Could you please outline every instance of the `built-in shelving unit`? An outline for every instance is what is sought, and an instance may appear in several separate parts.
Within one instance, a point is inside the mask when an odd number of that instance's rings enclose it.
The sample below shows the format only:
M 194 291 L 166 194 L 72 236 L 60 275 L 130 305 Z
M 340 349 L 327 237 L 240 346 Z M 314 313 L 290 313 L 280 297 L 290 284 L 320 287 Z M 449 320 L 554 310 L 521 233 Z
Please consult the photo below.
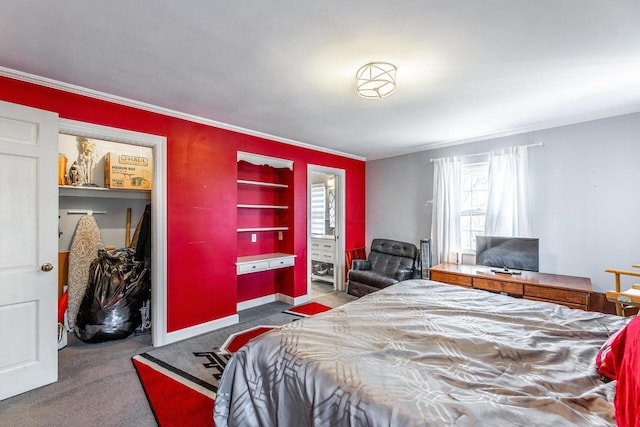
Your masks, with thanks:
M 238 256 L 236 264 L 238 275 L 293 266 L 295 257 L 292 253 L 292 237 L 287 233 L 291 230 L 292 220 L 290 208 L 293 197 L 291 187 L 293 167 L 292 161 L 244 152 L 237 152 L 238 170 L 237 184 L 238 188 L 238 200 L 237 204 L 238 214 Z

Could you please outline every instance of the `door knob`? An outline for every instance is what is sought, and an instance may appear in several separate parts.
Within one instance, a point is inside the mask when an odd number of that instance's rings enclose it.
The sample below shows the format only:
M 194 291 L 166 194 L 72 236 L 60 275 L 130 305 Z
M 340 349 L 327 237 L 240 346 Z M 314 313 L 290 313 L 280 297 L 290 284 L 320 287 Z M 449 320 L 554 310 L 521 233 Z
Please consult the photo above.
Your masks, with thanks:
M 46 263 L 41 266 L 41 270 L 47 272 L 52 271 L 54 267 L 51 263 Z

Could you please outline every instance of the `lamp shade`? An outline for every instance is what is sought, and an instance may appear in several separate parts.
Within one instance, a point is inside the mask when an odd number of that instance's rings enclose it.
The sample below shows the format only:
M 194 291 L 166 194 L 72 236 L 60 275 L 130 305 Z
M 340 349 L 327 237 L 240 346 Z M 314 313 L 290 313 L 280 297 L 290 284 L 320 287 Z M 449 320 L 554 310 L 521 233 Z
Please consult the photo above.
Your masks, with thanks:
M 361 67 L 356 73 L 357 85 L 357 91 L 358 95 L 364 98 L 382 98 L 387 96 L 394 92 L 396 87 L 396 74 L 397 68 L 395 65 L 385 62 L 371 62 Z

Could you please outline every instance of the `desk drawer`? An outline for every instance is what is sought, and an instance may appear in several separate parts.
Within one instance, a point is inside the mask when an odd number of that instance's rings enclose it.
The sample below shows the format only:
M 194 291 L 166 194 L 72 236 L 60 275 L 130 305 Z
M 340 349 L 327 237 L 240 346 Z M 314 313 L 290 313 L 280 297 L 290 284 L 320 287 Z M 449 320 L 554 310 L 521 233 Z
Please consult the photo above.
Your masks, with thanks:
M 589 293 L 564 289 L 526 284 L 524 290 L 524 295 L 535 298 L 539 298 L 547 300 L 570 303 L 588 306 Z
M 294 259 L 292 258 L 281 258 L 283 259 L 270 260 L 269 263 L 269 267 L 270 269 L 286 267 L 295 265 L 294 264 Z
M 269 261 L 258 261 L 250 263 L 241 264 L 237 266 L 237 274 L 243 274 L 261 271 L 269 269 Z
M 461 286 L 470 287 L 472 286 L 472 278 L 469 276 L 465 276 L 454 274 L 438 271 L 431 270 L 431 280 L 436 281 L 443 282 L 448 284 L 452 284 Z
M 473 287 L 476 288 L 495 292 L 506 293 L 521 296 L 523 293 L 523 284 L 521 283 L 508 282 L 489 279 L 479 278 L 473 278 Z

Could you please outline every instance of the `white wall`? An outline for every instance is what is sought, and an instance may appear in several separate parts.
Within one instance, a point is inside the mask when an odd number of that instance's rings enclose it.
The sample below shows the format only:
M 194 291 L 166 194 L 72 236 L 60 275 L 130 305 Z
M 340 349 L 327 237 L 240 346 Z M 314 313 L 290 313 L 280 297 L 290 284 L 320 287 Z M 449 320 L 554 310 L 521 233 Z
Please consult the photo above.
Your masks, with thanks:
M 640 113 L 628 115 L 539 131 L 367 162 L 367 242 L 377 236 L 418 243 L 420 239 L 430 236 L 432 187 L 433 169 L 429 159 L 438 157 L 482 153 L 497 148 L 542 142 L 544 146 L 529 148 L 530 182 L 533 234 L 540 239 L 540 272 L 591 277 L 594 290 L 602 292 L 613 288 L 613 275 L 603 272 L 607 268 L 630 268 L 632 264 L 640 264 Z

